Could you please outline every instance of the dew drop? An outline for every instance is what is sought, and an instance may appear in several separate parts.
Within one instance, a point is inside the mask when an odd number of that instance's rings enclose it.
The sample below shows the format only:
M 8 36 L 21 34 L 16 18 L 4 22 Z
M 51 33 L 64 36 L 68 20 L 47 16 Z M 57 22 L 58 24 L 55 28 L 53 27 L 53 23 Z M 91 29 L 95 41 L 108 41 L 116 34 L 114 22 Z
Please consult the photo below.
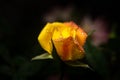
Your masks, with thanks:
M 50 30 L 46 29 L 46 32 L 49 33 L 49 31 Z
M 81 34 L 84 35 L 83 31 Z

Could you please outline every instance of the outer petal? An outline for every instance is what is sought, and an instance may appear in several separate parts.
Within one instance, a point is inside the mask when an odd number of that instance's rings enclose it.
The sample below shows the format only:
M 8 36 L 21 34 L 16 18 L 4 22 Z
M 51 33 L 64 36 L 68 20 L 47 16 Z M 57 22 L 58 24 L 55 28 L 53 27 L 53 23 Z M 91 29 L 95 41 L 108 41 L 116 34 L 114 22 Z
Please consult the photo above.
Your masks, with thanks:
M 80 59 L 84 57 L 84 51 L 81 47 L 80 45 L 79 47 L 79 44 L 74 43 L 74 41 L 72 37 L 70 37 L 65 39 L 59 40 L 53 40 L 54 44 L 55 44 L 55 48 L 56 48 L 58 54 L 63 61 L 73 60 Z
M 53 33 L 54 29 L 54 25 L 53 27 L 51 23 L 47 23 L 46 25 L 40 33 L 38 37 L 38 40 L 43 49 L 47 51 L 47 52 L 51 54 L 52 52 L 52 48 L 53 48 L 51 40 Z
M 87 36 L 87 34 L 80 28 L 78 28 L 76 32 L 76 39 L 81 46 L 83 46 L 86 40 Z
M 62 23 L 58 22 L 53 22 L 55 23 L 47 23 L 46 25 L 40 33 L 38 37 L 38 40 L 43 49 L 47 51 L 47 52 L 51 54 L 52 52 L 53 47 L 52 44 L 51 40 L 54 32 L 55 31 L 63 32 L 64 33 L 59 35 L 57 34 L 54 36 L 58 36 L 56 37 L 61 38 L 63 34 L 67 32 L 66 30 L 67 30 L 66 26 Z M 65 34 L 64 38 L 65 37 L 66 37 L 70 34 Z

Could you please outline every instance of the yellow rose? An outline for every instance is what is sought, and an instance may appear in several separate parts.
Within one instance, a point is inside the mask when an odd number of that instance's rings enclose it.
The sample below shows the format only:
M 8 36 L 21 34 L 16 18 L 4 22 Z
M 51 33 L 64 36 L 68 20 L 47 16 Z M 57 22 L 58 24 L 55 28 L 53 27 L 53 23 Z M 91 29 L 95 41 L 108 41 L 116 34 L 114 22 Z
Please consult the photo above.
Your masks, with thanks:
M 72 60 L 82 59 L 85 55 L 83 47 L 87 37 L 87 34 L 77 25 L 73 22 L 63 22 L 65 23 L 58 22 L 54 22 L 52 23 L 47 23 L 46 25 L 40 33 L 38 37 L 38 40 L 43 49 L 47 51 L 50 54 L 52 54 L 53 46 L 54 45 L 56 49 L 57 53 L 63 61 L 67 61 L 71 60 L 74 61 Z M 53 45 L 52 43 L 53 40 Z

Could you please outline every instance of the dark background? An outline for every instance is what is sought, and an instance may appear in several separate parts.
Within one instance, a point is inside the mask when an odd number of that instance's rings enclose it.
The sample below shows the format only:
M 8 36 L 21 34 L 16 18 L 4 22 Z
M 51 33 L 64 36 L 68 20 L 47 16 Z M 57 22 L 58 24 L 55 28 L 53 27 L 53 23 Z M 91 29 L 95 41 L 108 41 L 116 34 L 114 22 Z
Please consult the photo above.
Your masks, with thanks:
M 120 42 L 119 33 L 120 33 L 119 28 L 119 14 L 119 2 L 110 0 L 91 0 L 87 1 L 85 0 L 73 1 L 69 1 L 59 0 L 61 1 L 53 0 L 11 0 L 9 1 L 5 0 L 1 0 L 0 3 L 0 80 L 33 80 L 38 77 L 38 80 L 58 80 L 56 79 L 49 79 L 50 76 L 56 77 L 58 72 L 59 75 L 59 69 L 58 64 L 54 63 L 55 62 L 51 60 L 39 61 L 31 61 L 31 58 L 43 52 L 44 52 L 38 43 L 37 38 L 41 30 L 46 23 L 43 19 L 43 15 L 49 11 L 54 7 L 59 6 L 63 8 L 71 4 L 75 6 L 76 11 L 75 13 L 79 14 L 80 12 L 81 16 L 75 15 L 79 17 L 89 14 L 94 19 L 99 16 L 105 16 L 110 25 L 114 24 L 115 23 L 117 25 L 115 29 L 116 36 L 117 37 L 113 39 L 109 39 L 109 42 L 103 47 L 105 47 L 108 58 L 110 58 L 114 56 L 117 57 L 115 62 L 113 62 L 110 66 L 111 72 L 110 70 L 111 75 L 109 80 L 118 80 L 120 79 L 119 75 L 120 71 L 119 66 L 119 61 L 120 57 L 119 52 L 119 46 Z M 70 71 L 69 74 L 66 74 L 68 79 L 73 80 L 77 80 L 81 79 L 85 80 L 92 79 L 97 80 L 101 79 L 101 75 L 95 73 L 87 69 L 77 69 L 77 71 L 82 71 L 79 73 L 75 71 L 76 69 L 71 69 L 71 73 Z M 109 53 L 116 53 L 112 55 L 111 55 L 107 53 L 111 52 Z M 112 26 L 109 26 L 110 31 L 112 28 Z

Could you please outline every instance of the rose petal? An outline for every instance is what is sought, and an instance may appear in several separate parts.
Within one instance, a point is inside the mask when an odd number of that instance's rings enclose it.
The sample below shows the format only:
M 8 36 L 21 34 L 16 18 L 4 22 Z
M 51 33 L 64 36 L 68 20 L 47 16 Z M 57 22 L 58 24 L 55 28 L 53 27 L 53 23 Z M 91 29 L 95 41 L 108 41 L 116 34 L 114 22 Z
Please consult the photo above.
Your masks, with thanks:
M 80 28 L 78 28 L 76 32 L 76 39 L 81 46 L 83 46 L 86 40 L 87 36 L 87 34 Z
M 38 40 L 44 50 L 45 50 L 49 53 L 51 54 L 52 53 L 52 49 L 53 49 L 51 40 L 53 33 L 54 29 L 54 25 L 53 27 L 51 23 L 47 23 L 47 24 L 40 33 L 38 37 Z
M 82 47 L 75 43 L 72 37 L 69 37 L 69 38 L 58 40 L 53 40 L 54 44 L 58 54 L 63 61 L 73 60 L 80 59 L 84 57 L 84 51 Z

